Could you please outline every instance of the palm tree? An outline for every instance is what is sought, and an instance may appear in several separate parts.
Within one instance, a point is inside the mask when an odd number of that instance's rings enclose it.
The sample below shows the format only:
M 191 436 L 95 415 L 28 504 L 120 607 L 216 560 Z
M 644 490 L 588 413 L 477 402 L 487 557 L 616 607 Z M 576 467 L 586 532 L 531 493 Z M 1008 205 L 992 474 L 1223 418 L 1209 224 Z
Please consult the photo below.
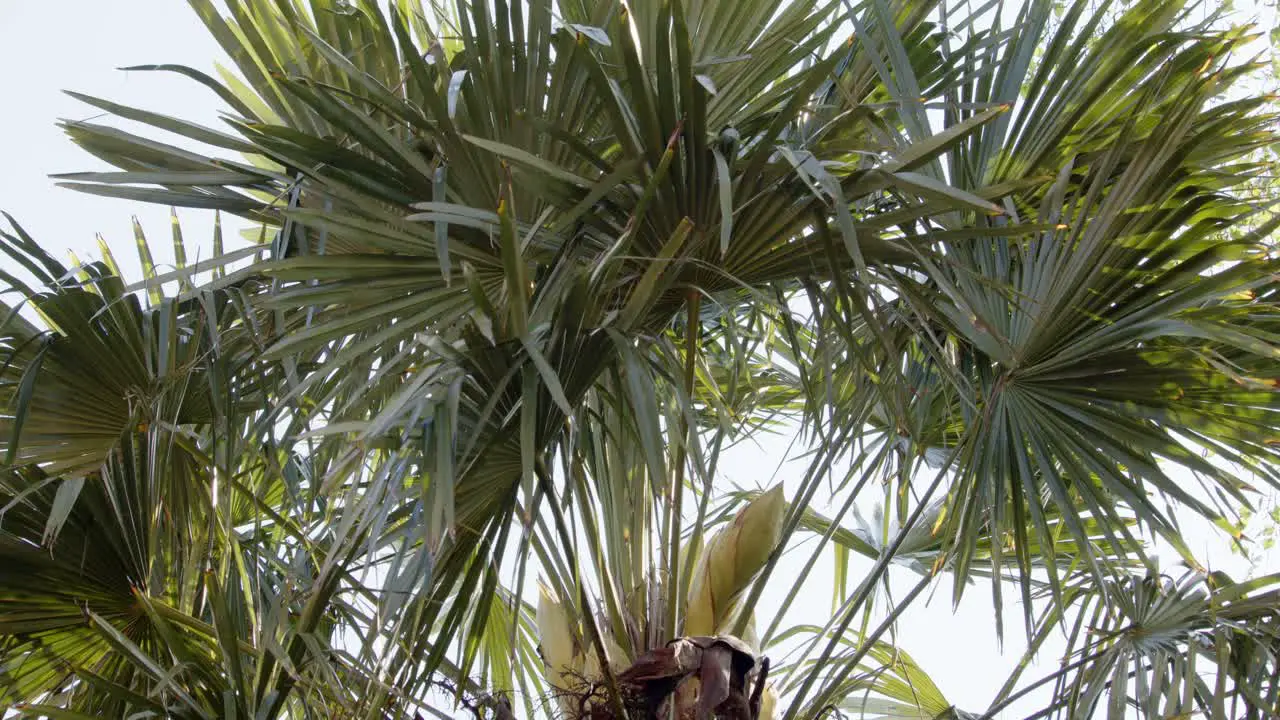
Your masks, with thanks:
M 80 95 L 103 112 L 208 145 L 207 155 L 92 122 L 65 126 L 73 141 L 119 170 L 62 176 L 80 191 L 242 216 L 263 229 L 249 250 L 225 252 L 216 230 L 213 259 L 191 265 L 175 223 L 175 269 L 159 271 L 139 230 L 144 278 L 128 285 L 111 260 L 66 268 L 12 221 L 2 247 L 21 271 L 3 275 L 18 301 L 1 309 L 0 700 L 33 717 L 613 717 L 716 712 L 723 717 L 991 717 L 1030 692 L 1052 690 L 1034 716 L 1267 718 L 1280 711 L 1276 577 L 1240 582 L 1206 572 L 1180 538 L 1177 509 L 1230 526 L 1260 487 L 1280 482 L 1280 286 L 1269 199 L 1258 199 L 1276 136 L 1268 99 L 1240 92 L 1250 34 L 1191 3 L 1141 0 L 1113 9 L 1030 0 L 1016 8 L 932 0 L 457 3 L 228 0 L 226 17 L 208 0 L 190 2 L 236 66 L 219 78 L 179 65 L 137 68 L 181 73 L 221 96 L 229 111 L 218 129 Z M 984 714 L 956 710 L 890 634 L 898 615 L 945 575 L 959 594 L 986 577 L 1002 635 L 1007 592 L 1016 595 L 1030 660 L 1056 631 L 1069 637 L 1061 668 L 1041 678 L 1010 677 Z M 805 470 L 784 492 L 730 492 L 716 470 L 731 446 L 782 427 L 807 449 Z M 821 558 L 838 559 L 831 621 L 800 623 L 786 613 Z M 1155 537 L 1181 552 L 1187 577 L 1162 576 L 1149 551 Z M 778 613 L 764 614 L 762 592 L 793 587 Z M 870 561 L 861 578 L 839 576 L 854 554 Z M 878 495 L 872 522 L 855 518 Z M 905 572 L 909 593 L 886 592 Z

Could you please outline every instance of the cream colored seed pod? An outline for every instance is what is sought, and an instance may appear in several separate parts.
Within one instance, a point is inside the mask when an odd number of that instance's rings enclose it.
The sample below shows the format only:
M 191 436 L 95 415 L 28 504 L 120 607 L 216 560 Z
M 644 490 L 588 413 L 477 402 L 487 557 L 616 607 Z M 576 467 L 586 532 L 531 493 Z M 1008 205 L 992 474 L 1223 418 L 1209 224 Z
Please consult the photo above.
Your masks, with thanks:
M 778 541 L 785 509 L 785 500 L 780 485 L 758 497 L 741 510 L 730 524 L 722 529 L 709 541 L 700 557 L 691 583 L 683 630 L 685 636 L 712 635 L 726 629 L 736 599 L 763 567 Z
M 761 701 L 758 720 L 774 720 L 776 712 L 777 700 L 777 695 L 771 686 L 766 686 L 761 695 Z
M 578 705 L 567 696 L 581 690 L 585 685 L 599 681 L 603 677 L 595 648 L 585 642 L 580 625 L 553 590 L 539 581 L 539 601 L 536 614 L 539 639 L 546 668 L 546 677 L 567 717 Z M 629 665 L 627 654 L 609 633 L 605 633 L 602 638 L 610 668 L 617 674 Z
M 551 589 L 539 581 L 539 600 L 536 615 L 539 636 L 548 682 L 559 691 L 569 691 L 579 683 L 578 677 L 585 668 L 583 655 L 577 647 L 575 624 L 561 601 Z

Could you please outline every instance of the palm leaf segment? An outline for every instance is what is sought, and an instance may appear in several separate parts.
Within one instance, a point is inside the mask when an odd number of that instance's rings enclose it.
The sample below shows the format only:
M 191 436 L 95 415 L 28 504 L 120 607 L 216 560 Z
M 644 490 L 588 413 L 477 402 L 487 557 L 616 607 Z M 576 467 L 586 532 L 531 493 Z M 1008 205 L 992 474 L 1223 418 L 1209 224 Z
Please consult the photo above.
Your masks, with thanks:
M 172 654 L 209 657 L 216 652 L 218 637 L 206 619 L 208 586 L 203 572 L 210 562 L 211 500 L 205 487 L 218 472 L 194 428 L 217 428 L 222 435 L 240 408 L 261 402 L 248 385 L 231 386 L 233 375 L 219 349 L 233 350 L 246 334 L 228 327 L 236 313 L 224 297 L 179 303 L 169 298 L 147 308 L 123 286 L 111 260 L 70 270 L 45 253 L 15 224 L 13 234 L 4 233 L 5 251 L 49 290 L 36 294 L 14 279 L 30 306 L 51 328 L 43 333 L 7 306 L 2 338 L 6 383 L 0 394 L 12 412 L 0 422 L 8 454 L 0 484 L 0 633 L 3 637 L 0 696 L 5 701 L 75 698 L 74 707 L 116 715 L 131 707 L 157 709 L 195 706 L 201 693 L 162 688 L 147 696 Z M 207 691 L 225 680 L 204 668 L 192 667 L 189 679 Z M 279 502 L 279 487 L 244 479 L 261 491 L 263 502 Z M 243 497 L 227 509 L 237 525 L 251 518 Z M 148 666 L 137 662 L 151 653 L 163 659 Z

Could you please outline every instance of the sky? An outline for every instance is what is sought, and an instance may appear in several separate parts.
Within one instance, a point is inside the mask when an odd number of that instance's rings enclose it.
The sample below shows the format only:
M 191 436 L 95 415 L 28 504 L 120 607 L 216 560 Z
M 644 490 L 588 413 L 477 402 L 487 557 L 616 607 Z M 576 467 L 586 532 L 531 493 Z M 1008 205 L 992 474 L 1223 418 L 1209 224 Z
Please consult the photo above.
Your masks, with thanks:
M 0 0 L 0 67 L 5 68 L 0 128 L 0 208 L 10 213 L 42 244 L 58 253 L 69 250 L 81 259 L 100 258 L 96 237 L 100 233 L 132 279 L 138 277 L 130 217 L 136 216 L 151 240 L 158 264 L 171 262 L 169 209 L 83 194 L 56 187 L 48 174 L 109 168 L 72 144 L 55 124 L 60 119 L 91 122 L 100 114 L 60 91 L 68 89 L 213 125 L 223 107 L 211 91 L 176 74 L 116 70 L 125 66 L 152 63 L 184 64 L 210 72 L 221 52 L 192 11 L 180 0 Z M 1011 619 L 1008 647 L 1002 652 L 995 637 L 989 589 L 979 584 L 953 608 L 949 585 L 944 581 L 926 604 L 920 603 L 908 610 L 897 628 L 896 641 L 929 672 L 949 700 L 964 709 L 982 711 L 1021 655 L 1020 627 Z M 734 449 L 722 460 L 723 482 L 749 489 L 767 487 L 779 481 L 794 489 L 804 463 L 779 464 L 789 439 L 780 436 Z M 1255 567 L 1230 551 L 1223 539 L 1199 524 L 1188 524 L 1187 542 L 1203 561 L 1236 577 L 1280 571 L 1280 557 L 1273 550 Z M 830 569 L 815 574 L 816 587 L 793 612 L 820 623 L 830 617 Z M 178 212 L 191 253 L 200 246 L 207 257 L 212 224 L 211 213 L 183 208 Z M 1048 673 L 1056 662 L 1052 646 L 1037 667 Z M 764 607 L 780 602 L 779 595 L 765 598 Z M 164 140 L 182 146 L 181 139 L 169 137 Z M 229 239 L 235 221 L 227 218 Z M 895 576 L 895 586 L 910 576 Z M 1018 616 L 1015 608 L 1006 611 L 1012 619 Z M 1040 676 L 1034 667 L 1026 677 Z
M 102 113 L 61 92 L 70 90 L 215 124 L 222 103 L 206 88 L 173 73 L 119 71 L 120 67 L 152 63 L 184 64 L 212 71 L 212 60 L 223 56 L 194 13 L 183 0 L 121 0 L 115 3 L 86 0 L 0 0 L 0 67 L 4 67 L 4 109 L 0 114 L 0 208 L 14 216 L 25 229 L 56 254 L 69 249 L 82 258 L 99 256 L 95 235 L 102 234 L 128 273 L 137 269 L 130 218 L 136 214 L 153 244 L 158 263 L 171 261 L 169 208 L 93 196 L 56 187 L 48 174 L 111 169 L 73 144 L 56 124 L 60 120 L 93 122 Z M 210 247 L 212 213 L 180 208 L 179 215 L 189 242 Z M 182 140 L 171 136 L 165 140 L 182 146 Z

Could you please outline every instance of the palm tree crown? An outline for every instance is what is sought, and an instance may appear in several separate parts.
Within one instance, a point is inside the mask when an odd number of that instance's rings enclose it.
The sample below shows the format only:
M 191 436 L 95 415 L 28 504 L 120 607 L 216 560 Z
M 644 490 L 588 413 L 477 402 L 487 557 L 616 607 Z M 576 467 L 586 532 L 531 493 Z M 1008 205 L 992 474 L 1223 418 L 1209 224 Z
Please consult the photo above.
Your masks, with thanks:
M 1272 98 L 1242 92 L 1251 33 L 1187 1 L 1136 0 L 1117 8 L 1027 0 L 1015 8 L 938 0 L 642 0 L 422 3 L 324 0 L 189 0 L 236 67 L 215 77 L 181 65 L 134 68 L 179 73 L 219 94 L 228 112 L 216 128 L 78 94 L 85 103 L 158 132 L 138 135 L 90 122 L 65 126 L 73 141 L 117 170 L 60 176 L 75 190 L 244 217 L 257 227 L 249 249 L 226 251 L 216 229 L 213 260 L 190 265 L 175 222 L 176 268 L 160 272 L 139 229 L 144 278 L 129 285 L 111 259 L 65 267 L 12 221 L 2 243 L 17 272 L 2 275 L 17 299 L 0 310 L 0 699 L 38 717 L 494 717 L 814 717 L 989 718 L 1028 693 L 1049 688 L 1040 716 L 1269 718 L 1280 711 L 1276 577 L 1239 582 L 1206 571 L 1181 539 L 1176 508 L 1230 527 L 1263 487 L 1280 485 L 1280 266 L 1267 187 L 1276 140 Z M 958 596 L 979 577 L 989 586 L 1002 637 L 1005 607 L 1017 606 L 1030 660 L 1054 632 L 1068 636 L 1068 656 L 1044 679 L 1010 678 L 984 714 L 958 711 L 889 635 L 900 612 L 946 574 Z M 730 446 L 781 427 L 807 448 L 803 473 L 784 489 L 732 493 L 716 470 Z M 820 558 L 837 558 L 835 610 L 825 624 L 787 614 Z M 1162 576 L 1149 551 L 1155 537 L 1182 555 L 1186 577 Z M 762 592 L 794 581 L 781 611 L 763 613 Z M 905 597 L 888 591 L 891 564 L 913 580 Z M 200 153 L 163 142 L 162 131 L 204 144 Z M 855 520 L 872 495 L 882 501 L 871 522 Z M 849 557 L 870 563 L 849 588 Z

